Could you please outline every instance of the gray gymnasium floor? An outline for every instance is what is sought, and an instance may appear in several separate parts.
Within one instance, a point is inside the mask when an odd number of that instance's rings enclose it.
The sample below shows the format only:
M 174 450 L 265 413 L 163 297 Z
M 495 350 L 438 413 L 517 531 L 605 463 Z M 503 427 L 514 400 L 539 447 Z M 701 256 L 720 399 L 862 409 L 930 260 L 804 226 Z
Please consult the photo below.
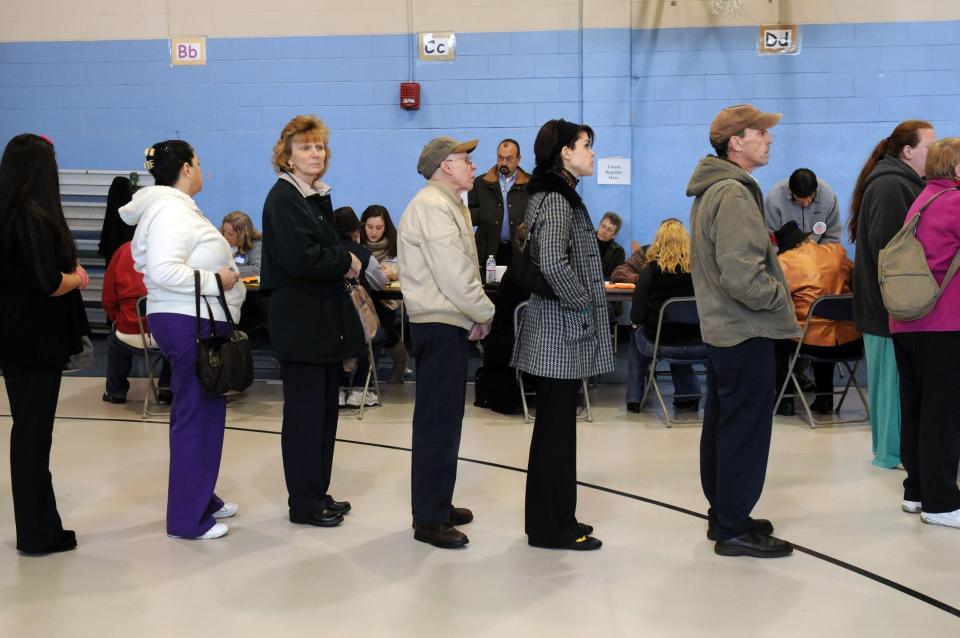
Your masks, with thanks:
M 77 551 L 39 558 L 16 553 L 8 473 L 0 471 L 0 636 L 298 636 L 762 636 L 952 636 L 960 634 L 960 530 L 930 526 L 899 510 L 903 472 L 871 467 L 869 427 L 855 426 L 810 430 L 797 418 L 776 419 L 766 488 L 756 513 L 774 520 L 778 535 L 800 546 L 792 557 L 774 560 L 717 557 L 705 539 L 704 502 L 698 481 L 698 426 L 666 429 L 653 407 L 636 416 L 623 411 L 623 386 L 602 384 L 591 390 L 596 421 L 579 425 L 579 515 L 605 542 L 600 552 L 579 553 L 529 548 L 522 533 L 524 477 L 531 428 L 518 417 L 502 416 L 467 405 L 456 504 L 473 508 L 477 519 L 464 529 L 472 541 L 464 551 L 443 551 L 412 540 L 409 510 L 409 446 L 414 384 L 386 387 L 383 407 L 367 411 L 363 420 L 342 412 L 331 493 L 355 505 L 342 527 L 322 530 L 288 523 L 279 447 L 281 389 L 276 380 L 258 380 L 247 393 L 230 401 L 218 494 L 241 504 L 227 537 L 213 541 L 172 540 L 164 534 L 168 430 L 162 419 L 141 421 L 138 402 L 116 405 L 101 403 L 102 377 L 71 377 L 64 380 L 51 463 L 61 514 L 80 539 Z M 0 454 L 5 456 L 10 422 L 5 391 L 0 390 Z M 143 383 L 135 380 L 130 398 L 142 397 Z

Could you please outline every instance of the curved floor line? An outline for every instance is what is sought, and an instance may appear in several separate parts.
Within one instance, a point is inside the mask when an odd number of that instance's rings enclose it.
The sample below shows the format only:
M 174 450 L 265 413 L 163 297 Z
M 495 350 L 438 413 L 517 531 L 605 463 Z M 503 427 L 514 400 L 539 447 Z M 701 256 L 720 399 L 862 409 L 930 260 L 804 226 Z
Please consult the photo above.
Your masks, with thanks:
M 899 583 L 839 559 L 800 545 L 794 544 L 794 548 L 800 552 L 874 581 L 959 618 L 960 609 Z M 635 500 L 704 520 L 708 519 L 705 514 L 651 498 L 599 485 L 578 481 L 579 486 Z M 526 474 L 524 468 L 471 458 L 458 456 L 458 460 L 471 463 Z M 57 416 L 56 419 L 121 422 L 150 423 L 167 423 L 164 421 L 156 421 L 137 419 L 86 417 L 65 417 Z M 400 451 L 411 452 L 409 447 L 338 438 L 338 442 Z M 280 431 L 232 426 L 226 426 L 227 430 L 276 435 L 280 435 Z M 0 416 L 9 417 L 9 414 L 0 414 Z

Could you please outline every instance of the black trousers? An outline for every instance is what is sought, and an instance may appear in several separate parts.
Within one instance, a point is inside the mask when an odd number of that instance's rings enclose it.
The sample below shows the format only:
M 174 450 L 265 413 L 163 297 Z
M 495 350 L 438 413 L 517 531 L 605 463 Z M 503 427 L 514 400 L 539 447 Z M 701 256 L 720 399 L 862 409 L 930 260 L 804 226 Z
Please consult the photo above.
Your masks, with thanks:
M 537 405 L 528 464 L 525 500 L 525 529 L 530 545 L 556 547 L 568 545 L 581 535 L 575 513 L 577 504 L 576 463 L 576 418 L 578 391 L 581 384 L 581 379 L 558 379 L 534 377 Z
M 339 375 L 342 368 L 342 362 L 319 364 L 296 363 L 283 361 L 281 365 L 284 403 L 281 439 L 282 457 L 290 511 L 305 515 L 315 514 L 326 508 L 333 500 L 328 493 L 330 483 L 338 420 Z
M 513 252 L 512 243 L 509 241 L 502 241 L 498 243 L 497 252 L 494 256 L 497 264 L 505 266 L 511 266 L 513 261 Z M 480 256 L 480 259 L 485 263 L 486 256 Z M 504 223 L 510 223 L 505 220 Z
M 805 344 L 801 347 L 801 354 L 828 358 L 833 357 L 840 358 L 848 356 L 856 356 L 863 353 L 864 346 L 861 338 L 847 343 L 833 346 L 820 346 Z M 814 373 L 815 390 L 818 398 L 833 400 L 834 380 L 835 364 L 826 362 L 813 362 L 811 366 Z M 787 377 L 789 361 L 796 349 L 796 342 L 791 340 L 776 340 L 775 345 L 776 367 L 776 385 L 774 389 L 775 397 L 779 392 Z M 796 390 L 791 382 L 787 386 L 784 397 L 793 397 Z
M 64 539 L 65 534 L 57 508 L 49 465 L 53 430 L 62 372 L 59 368 L 47 369 L 27 369 L 5 368 L 3 372 L 13 420 L 10 444 L 11 479 L 18 550 L 29 552 L 42 552 L 59 545 Z
M 411 472 L 412 512 L 414 522 L 433 525 L 445 523 L 449 518 L 455 485 L 466 393 L 468 343 L 466 330 L 455 326 L 438 323 L 417 323 L 410 326 L 416 377 L 415 403 L 412 427 L 412 465 Z
M 958 463 L 960 459 L 960 418 L 957 414 L 955 397 L 957 391 L 956 372 L 960 354 L 960 332 L 895 333 L 893 340 L 900 381 L 901 427 L 901 460 L 908 476 L 904 481 L 904 499 L 921 502 L 923 511 L 930 513 L 950 512 L 960 508 L 960 489 L 957 484 Z
M 719 539 L 730 539 L 745 532 L 748 516 L 759 499 L 764 483 L 771 437 L 774 395 L 774 339 L 753 338 L 731 347 L 708 346 L 707 388 L 700 448 L 700 467 L 702 488 L 710 506 L 708 513 L 710 524 L 717 527 Z

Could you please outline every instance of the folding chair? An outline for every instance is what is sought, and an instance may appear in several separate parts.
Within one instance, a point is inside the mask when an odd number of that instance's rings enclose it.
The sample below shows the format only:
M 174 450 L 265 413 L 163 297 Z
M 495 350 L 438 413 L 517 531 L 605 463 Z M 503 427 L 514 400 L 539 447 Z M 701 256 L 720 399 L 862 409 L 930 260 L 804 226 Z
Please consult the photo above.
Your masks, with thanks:
M 362 420 L 364 411 L 366 406 L 366 399 L 368 391 L 370 387 L 371 379 L 373 380 L 376 395 L 378 398 L 378 403 L 374 407 L 378 407 L 382 406 L 381 391 L 379 384 L 378 373 L 376 367 L 376 363 L 372 347 L 372 339 L 367 340 L 367 355 L 369 364 L 361 397 L 359 409 L 357 415 L 358 420 Z
M 524 383 L 523 374 L 520 370 L 516 370 L 516 377 L 520 390 L 525 423 L 530 423 L 533 419 L 530 414 L 527 399 L 528 395 L 535 395 L 534 391 L 527 392 Z M 587 378 L 581 378 L 581 390 L 584 398 L 585 408 L 577 416 L 578 420 L 584 420 L 593 423 L 592 411 L 588 389 Z M 520 329 L 525 311 L 529 301 L 523 301 L 514 308 L 513 318 L 514 338 L 519 338 Z
M 682 365 L 707 365 L 708 361 L 705 345 L 692 344 L 693 348 L 702 348 L 702 352 L 694 350 L 693 354 L 700 355 L 693 358 L 675 358 L 664 355 L 661 351 L 661 336 L 663 325 L 667 323 L 674 324 L 699 325 L 700 322 L 694 297 L 675 297 L 668 300 L 660 307 L 649 373 L 643 394 L 639 402 L 642 407 L 652 389 L 657 398 L 663 413 L 667 428 L 671 428 L 674 424 L 685 424 L 702 423 L 699 416 L 695 419 L 680 419 L 672 418 L 665 401 L 665 396 L 670 396 L 674 399 L 700 399 L 703 394 L 689 395 L 679 395 L 675 393 L 671 395 L 664 395 L 656 381 L 658 362 Z M 666 370 L 659 374 L 669 374 Z
M 169 414 L 166 410 L 157 411 L 151 409 L 151 399 L 154 406 L 160 405 L 157 382 L 154 370 L 158 362 L 162 362 L 163 357 L 159 349 L 153 341 L 152 336 L 146 328 L 145 321 L 147 296 L 138 298 L 136 305 L 136 313 L 145 363 L 145 367 L 148 379 L 148 387 L 144 399 L 142 418 L 145 419 L 152 416 Z
M 788 384 L 793 382 L 796 399 L 801 402 L 809 428 L 815 428 L 819 425 L 831 425 L 861 423 L 869 422 L 870 418 L 868 401 L 856 378 L 856 371 L 865 354 L 862 349 L 855 356 L 837 357 L 816 356 L 801 352 L 802 345 L 813 320 L 819 318 L 835 321 L 853 321 L 853 294 L 841 295 L 826 295 L 819 297 L 811 304 L 807 318 L 802 327 L 802 332 L 796 348 L 788 364 L 789 373 L 778 395 L 774 409 L 776 410 L 784 396 Z M 793 368 L 801 357 L 816 363 L 833 363 L 842 365 L 841 373 L 846 372 L 847 381 L 842 392 L 832 389 L 830 396 L 840 394 L 840 398 L 833 412 L 838 415 L 851 386 L 855 387 L 864 408 L 864 417 L 855 419 L 829 418 L 815 418 L 802 390 Z

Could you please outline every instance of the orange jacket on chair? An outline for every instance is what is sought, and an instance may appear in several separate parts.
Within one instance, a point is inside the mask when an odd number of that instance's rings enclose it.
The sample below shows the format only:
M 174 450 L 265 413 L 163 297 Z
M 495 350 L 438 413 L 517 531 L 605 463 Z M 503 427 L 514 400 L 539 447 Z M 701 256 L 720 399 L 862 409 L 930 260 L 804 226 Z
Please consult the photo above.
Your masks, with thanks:
M 851 292 L 850 283 L 852 279 L 853 265 L 841 243 L 817 244 L 807 240 L 799 245 L 778 255 L 795 308 L 797 320 L 802 325 L 806 320 L 810 306 L 816 298 L 825 295 L 845 294 Z M 819 346 L 834 346 L 857 340 L 861 335 L 852 322 L 814 319 L 804 340 L 805 344 Z

